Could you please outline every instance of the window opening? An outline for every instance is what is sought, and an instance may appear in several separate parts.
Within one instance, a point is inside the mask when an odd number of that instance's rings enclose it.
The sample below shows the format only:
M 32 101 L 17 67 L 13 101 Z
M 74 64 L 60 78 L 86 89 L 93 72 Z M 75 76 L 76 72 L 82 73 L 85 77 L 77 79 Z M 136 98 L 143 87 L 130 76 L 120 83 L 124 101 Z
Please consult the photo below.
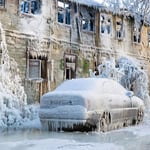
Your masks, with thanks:
M 82 29 L 85 30 L 90 31 L 94 31 L 94 27 L 95 17 L 94 18 L 95 14 L 93 11 L 91 14 L 90 10 L 86 9 L 87 8 L 82 7 L 80 11 L 80 15 L 82 22 Z
M 140 43 L 141 41 L 141 34 L 140 27 L 134 27 L 133 39 L 134 43 Z
M 148 45 L 150 48 L 150 31 L 148 31 Z
M 77 59 L 76 55 L 70 54 L 65 54 L 64 57 L 65 64 L 64 62 L 65 68 L 64 66 L 65 70 L 65 79 L 69 79 L 76 78 L 76 73 Z
M 21 12 L 24 13 L 39 14 L 40 12 L 40 6 L 41 8 L 40 4 L 41 6 L 40 0 L 22 0 L 21 5 Z
M 116 35 L 117 39 L 120 39 L 118 40 L 123 39 L 123 21 L 120 19 L 119 18 L 116 22 Z
M 110 17 L 106 15 L 101 15 L 100 22 L 101 20 L 100 29 L 102 34 L 105 34 L 110 35 L 111 33 L 111 29 L 112 31 L 111 26 L 112 22 Z
M 40 78 L 44 79 L 47 79 L 47 59 L 41 58 L 40 57 L 36 59 L 33 59 L 32 56 L 29 60 L 29 78 L 34 79 L 42 79 Z
M 58 22 L 63 23 L 69 25 L 70 25 L 71 21 L 70 14 L 70 3 L 69 3 L 59 0 L 58 3 Z
M 0 0 L 0 9 L 1 7 L 4 8 L 5 6 L 5 0 Z

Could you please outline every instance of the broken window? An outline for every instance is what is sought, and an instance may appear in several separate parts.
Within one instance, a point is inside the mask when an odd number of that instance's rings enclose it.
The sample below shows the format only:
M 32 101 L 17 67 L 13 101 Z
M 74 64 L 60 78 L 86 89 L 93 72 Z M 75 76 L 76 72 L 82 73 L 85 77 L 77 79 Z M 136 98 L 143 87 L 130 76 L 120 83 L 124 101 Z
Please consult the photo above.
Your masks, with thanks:
M 58 0 L 58 22 L 70 25 L 71 21 L 70 14 L 70 3 L 68 2 L 63 1 L 65 0 Z
M 82 22 L 82 29 L 85 30 L 90 31 L 94 31 L 95 16 L 95 13 L 90 11 L 90 10 L 87 9 L 89 8 L 81 7 L 80 14 L 80 15 Z
M 140 27 L 134 27 L 133 38 L 134 43 L 140 43 L 141 41 L 141 32 Z
M 24 13 L 36 14 L 40 13 L 40 10 L 41 4 L 40 0 L 22 0 L 21 3 L 21 12 Z
M 76 73 L 77 59 L 76 55 L 70 54 L 65 54 L 64 57 L 64 63 L 65 61 L 64 66 L 65 64 L 64 68 L 65 70 L 64 69 L 65 73 L 65 79 L 69 79 L 76 78 Z
M 112 25 L 111 21 L 112 22 L 110 17 L 106 15 L 101 15 L 100 22 L 101 22 L 100 25 L 100 30 L 102 34 L 105 34 L 110 35 L 112 31 L 111 32 L 112 28 L 111 30 L 111 23 Z
M 5 0 L 0 0 L 0 8 L 4 8 L 5 6 Z
M 116 24 L 116 35 L 117 39 L 122 40 L 123 38 L 123 23 L 122 19 L 117 19 Z
M 42 79 L 40 78 L 45 79 L 47 78 L 47 60 L 46 59 L 42 59 L 40 58 L 36 59 L 30 58 L 29 61 L 29 78 L 32 79 Z

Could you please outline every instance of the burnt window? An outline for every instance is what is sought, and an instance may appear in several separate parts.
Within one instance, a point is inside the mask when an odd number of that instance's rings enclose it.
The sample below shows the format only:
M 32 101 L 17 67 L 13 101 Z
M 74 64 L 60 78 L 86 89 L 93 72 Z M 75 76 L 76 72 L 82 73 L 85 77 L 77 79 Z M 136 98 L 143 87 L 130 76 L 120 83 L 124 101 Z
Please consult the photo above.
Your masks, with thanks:
M 47 71 L 46 73 L 47 69 L 47 61 L 44 59 L 31 59 L 33 58 L 29 59 L 29 78 L 32 79 L 42 79 L 40 78 L 45 79 L 47 78 Z
M 141 31 L 140 27 L 134 27 L 133 36 L 133 42 L 136 43 L 140 43 L 141 41 Z
M 40 0 L 22 0 L 21 3 L 21 13 L 34 14 L 39 14 L 40 12 L 41 4 Z
M 70 3 L 66 2 L 63 0 L 58 0 L 58 22 L 63 23 L 69 25 L 70 25 L 71 21 L 70 14 Z
M 76 78 L 76 74 L 77 60 L 77 56 L 72 54 L 65 54 L 64 57 L 64 64 L 65 66 L 64 67 L 65 71 L 64 69 L 65 73 L 65 79 L 69 79 Z
M 5 6 L 5 0 L 0 0 L 0 8 L 4 8 Z
M 102 34 L 104 34 L 111 35 L 112 29 L 111 25 L 112 27 L 112 22 L 110 17 L 106 15 L 101 15 L 100 18 L 100 30 Z
M 118 40 L 122 40 L 123 38 L 123 23 L 122 19 L 117 19 L 116 24 L 116 36 Z
M 82 7 L 80 9 L 80 17 L 82 21 L 82 29 L 88 31 L 94 31 L 95 19 L 95 13 L 90 11 L 88 8 Z

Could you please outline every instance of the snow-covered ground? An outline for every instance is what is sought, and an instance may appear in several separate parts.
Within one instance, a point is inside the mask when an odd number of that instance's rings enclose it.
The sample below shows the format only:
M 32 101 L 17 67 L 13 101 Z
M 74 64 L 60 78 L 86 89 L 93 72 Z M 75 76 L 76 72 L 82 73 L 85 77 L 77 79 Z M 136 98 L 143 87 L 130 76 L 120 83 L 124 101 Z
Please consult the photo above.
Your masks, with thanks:
M 139 150 L 149 150 L 150 142 L 150 121 L 148 120 L 138 126 L 130 127 L 105 133 L 91 132 L 87 133 L 75 132 L 43 132 L 39 130 L 33 130 L 19 131 L 21 130 L 13 131 L 1 132 L 0 137 L 0 149 L 3 150 L 42 150 L 75 150 L 134 150 L 132 149 Z

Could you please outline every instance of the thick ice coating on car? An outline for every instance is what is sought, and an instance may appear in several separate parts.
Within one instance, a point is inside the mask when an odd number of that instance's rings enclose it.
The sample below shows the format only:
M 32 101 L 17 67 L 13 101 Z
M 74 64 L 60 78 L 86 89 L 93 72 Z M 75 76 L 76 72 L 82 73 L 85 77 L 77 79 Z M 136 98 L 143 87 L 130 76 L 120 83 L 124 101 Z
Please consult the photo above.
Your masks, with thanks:
M 104 78 L 79 78 L 81 79 L 77 79 L 67 80 L 60 85 L 55 91 L 57 92 L 62 91 L 83 91 L 81 90 L 85 91 L 88 90 L 86 91 L 91 91 L 93 92 L 98 91 L 100 93 L 104 93 L 102 92 L 108 93 L 112 93 L 112 95 L 115 91 L 115 94 L 125 94 L 126 90 L 121 86 L 122 85 L 116 84 L 116 82 L 110 79 Z
M 81 79 L 76 79 L 65 81 L 57 88 L 52 92 L 47 93 L 42 96 L 40 106 L 40 110 L 39 114 L 42 126 L 45 130 L 60 130 L 65 128 L 75 130 L 85 129 L 90 130 L 98 128 L 98 130 L 105 131 L 111 130 L 116 128 L 123 127 L 128 125 L 137 124 L 142 121 L 143 117 L 144 105 L 142 100 L 137 97 L 130 95 L 126 89 L 122 87 L 119 83 L 110 79 L 100 78 L 79 78 Z

